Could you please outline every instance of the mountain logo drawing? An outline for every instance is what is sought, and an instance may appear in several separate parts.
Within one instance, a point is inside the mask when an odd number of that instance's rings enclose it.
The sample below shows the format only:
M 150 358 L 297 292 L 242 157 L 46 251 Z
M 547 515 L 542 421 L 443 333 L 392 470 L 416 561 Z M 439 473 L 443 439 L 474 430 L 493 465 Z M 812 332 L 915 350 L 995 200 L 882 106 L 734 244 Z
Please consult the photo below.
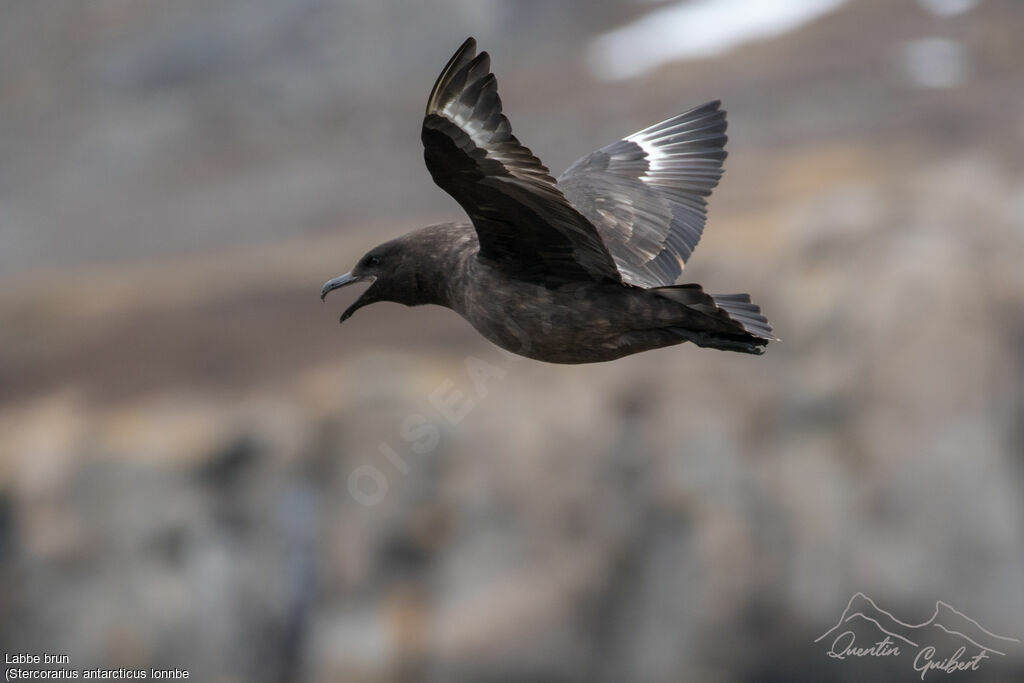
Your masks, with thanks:
M 921 674 L 922 681 L 931 670 L 952 673 L 959 671 L 979 670 L 984 660 L 997 656 L 1004 656 L 1013 648 L 1020 645 L 1020 640 L 994 633 L 944 601 L 937 601 L 932 616 L 924 622 L 915 625 L 899 620 L 891 613 L 879 607 L 872 599 L 860 591 L 852 596 L 837 623 L 815 639 L 815 643 L 824 642 L 828 647 L 826 653 L 829 657 L 840 660 L 868 657 L 898 657 L 914 651 L 913 668 Z

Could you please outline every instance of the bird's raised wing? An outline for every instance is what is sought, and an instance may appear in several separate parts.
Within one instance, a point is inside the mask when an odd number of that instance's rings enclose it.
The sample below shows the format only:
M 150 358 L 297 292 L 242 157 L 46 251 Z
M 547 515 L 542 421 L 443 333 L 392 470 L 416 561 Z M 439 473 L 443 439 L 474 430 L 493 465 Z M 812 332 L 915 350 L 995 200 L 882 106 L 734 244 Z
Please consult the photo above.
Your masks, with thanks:
M 564 196 L 597 228 L 626 283 L 649 288 L 674 284 L 700 238 L 706 219 L 706 200 L 721 177 L 727 139 L 725 112 L 718 101 L 713 101 L 664 121 L 591 153 L 578 160 L 557 179 Z
M 480 241 L 480 255 L 521 276 L 551 282 L 592 278 L 620 281 L 620 274 L 595 227 L 568 202 L 545 166 L 516 139 L 503 112 L 494 75 L 490 73 L 489 57 L 485 51 L 476 56 L 476 42 L 471 37 L 460 47 L 439 76 L 428 101 L 422 132 L 426 164 L 435 182 L 461 205 L 473 222 Z

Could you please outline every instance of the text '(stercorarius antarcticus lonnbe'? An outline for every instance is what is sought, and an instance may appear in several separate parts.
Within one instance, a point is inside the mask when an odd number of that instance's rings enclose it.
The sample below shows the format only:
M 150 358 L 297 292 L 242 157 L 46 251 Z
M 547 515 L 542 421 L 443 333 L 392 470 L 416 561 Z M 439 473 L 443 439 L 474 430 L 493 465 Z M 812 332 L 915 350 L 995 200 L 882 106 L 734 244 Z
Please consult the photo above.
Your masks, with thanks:
M 747 294 L 709 295 L 697 284 L 674 285 L 701 236 L 706 217 L 706 199 L 721 178 L 727 123 L 718 101 L 706 103 L 586 155 L 570 166 L 556 181 L 542 162 L 517 140 L 503 111 L 486 51 L 476 55 L 476 42 L 470 37 L 448 62 L 430 93 L 422 128 L 426 164 L 435 182 L 458 201 L 473 222 L 433 225 L 381 244 L 362 257 L 351 272 L 324 283 L 320 297 L 347 284 L 366 281 L 373 283 L 341 317 L 342 322 L 364 305 L 385 300 L 409 305 L 436 304 L 454 309 L 488 339 L 507 350 L 538 360 L 559 363 L 599 362 L 687 341 L 706 347 L 757 354 L 774 338 L 771 327 Z

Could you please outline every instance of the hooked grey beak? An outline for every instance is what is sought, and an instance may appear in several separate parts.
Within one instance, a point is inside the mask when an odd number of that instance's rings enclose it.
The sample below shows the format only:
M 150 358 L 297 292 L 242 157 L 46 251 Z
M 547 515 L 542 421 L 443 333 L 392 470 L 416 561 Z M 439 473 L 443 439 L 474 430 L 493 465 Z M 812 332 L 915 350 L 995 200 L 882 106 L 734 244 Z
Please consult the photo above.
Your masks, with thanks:
M 325 300 L 327 295 L 332 291 L 350 284 L 367 281 L 372 281 L 377 278 L 373 276 L 356 276 L 351 273 L 345 274 L 327 281 L 323 286 L 321 290 L 321 299 Z M 353 315 L 356 310 L 370 302 L 367 299 L 365 291 L 360 298 L 341 315 L 339 322 L 343 322 Z
M 322 301 L 325 300 L 327 295 L 332 291 L 350 284 L 364 280 L 365 278 L 352 275 L 352 273 L 347 273 L 327 281 L 323 286 L 320 294 Z

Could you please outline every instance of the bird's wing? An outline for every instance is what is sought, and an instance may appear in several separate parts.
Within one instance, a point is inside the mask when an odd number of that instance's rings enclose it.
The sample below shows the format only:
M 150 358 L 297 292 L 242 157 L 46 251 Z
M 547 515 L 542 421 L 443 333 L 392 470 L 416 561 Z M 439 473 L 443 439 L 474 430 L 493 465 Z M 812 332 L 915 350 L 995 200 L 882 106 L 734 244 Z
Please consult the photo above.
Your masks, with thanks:
M 566 200 L 546 167 L 516 139 L 503 112 L 494 75 L 490 73 L 488 53 L 476 54 L 476 42 L 470 37 L 445 66 L 431 92 L 422 129 L 426 164 L 435 182 L 462 206 L 473 222 L 480 241 L 480 255 L 519 275 L 547 281 L 608 278 L 619 283 L 620 274 L 595 227 Z
M 558 178 L 558 184 L 565 196 L 597 229 L 613 258 L 625 282 L 647 288 L 674 284 L 700 238 L 706 219 L 706 200 L 721 177 L 725 151 L 727 122 L 719 101 L 713 101 L 678 115 L 595 151 L 578 160 Z

